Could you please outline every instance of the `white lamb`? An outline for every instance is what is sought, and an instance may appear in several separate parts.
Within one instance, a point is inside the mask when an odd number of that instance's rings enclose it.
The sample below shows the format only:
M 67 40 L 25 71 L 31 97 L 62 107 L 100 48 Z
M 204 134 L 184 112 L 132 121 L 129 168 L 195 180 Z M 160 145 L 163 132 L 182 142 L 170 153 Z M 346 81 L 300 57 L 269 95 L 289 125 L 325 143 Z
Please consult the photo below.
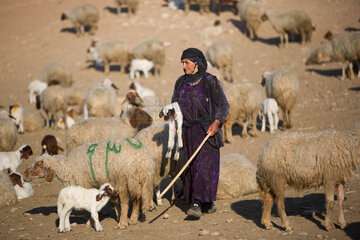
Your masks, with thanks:
M 265 131 L 266 121 L 266 117 L 268 118 L 270 129 L 270 133 L 274 133 L 278 128 L 279 117 L 278 116 L 279 108 L 277 103 L 275 99 L 271 98 L 267 98 L 262 102 L 261 107 L 259 113 L 259 117 L 261 121 L 262 119 L 262 126 L 261 131 L 263 132 Z
M 22 146 L 17 150 L 13 152 L 0 152 L 0 171 L 7 169 L 10 169 L 11 172 L 15 172 L 21 163 L 23 158 L 27 159 L 29 156 L 33 154 L 32 150 L 30 146 L 26 144 Z
M 99 189 L 94 188 L 90 189 L 86 189 L 82 187 L 74 185 L 69 186 L 62 189 L 59 193 L 57 205 L 57 210 L 59 218 L 59 224 L 58 233 L 67 232 L 71 230 L 69 217 L 72 209 L 81 210 L 86 210 L 91 213 L 91 217 L 94 221 L 94 227 L 96 231 L 102 231 L 103 229 L 99 221 L 98 217 L 98 213 L 108 202 L 112 198 L 117 197 L 117 194 L 113 187 L 108 183 L 104 183 Z
M 146 59 L 134 59 L 131 61 L 130 74 L 130 78 L 133 79 L 134 79 L 134 74 L 136 78 L 138 78 L 140 77 L 140 73 L 138 72 L 142 71 L 146 79 L 148 79 L 148 72 L 155 67 L 153 62 Z
M 98 51 L 95 47 L 89 47 L 88 50 L 88 52 L 92 54 L 94 58 L 94 63 L 96 67 L 98 67 L 102 66 L 104 62 L 100 55 Z
M 19 133 L 23 134 L 24 132 L 24 120 L 23 107 L 19 104 L 11 104 L 9 108 L 9 115 L 11 119 L 12 119 L 15 124 L 17 128 L 18 132 Z
M 20 173 L 16 172 L 13 172 L 9 174 L 10 179 L 12 182 L 17 195 L 17 199 L 21 200 L 22 199 L 27 198 L 33 195 L 34 193 L 34 191 L 31 184 L 27 182 L 24 181 L 23 177 Z
M 177 102 L 174 102 L 163 107 L 159 115 L 160 118 L 164 116 L 165 121 L 169 120 L 169 132 L 168 147 L 165 158 L 169 158 L 171 157 L 171 153 L 174 146 L 175 135 L 175 131 L 178 138 L 175 156 L 174 155 L 174 160 L 178 160 L 179 158 L 179 154 L 180 148 L 183 148 L 182 132 L 183 116 L 180 108 Z
M 43 90 L 45 90 L 47 87 L 48 86 L 47 83 L 44 82 L 39 80 L 35 80 L 31 82 L 30 82 L 28 87 L 29 89 L 29 100 L 30 104 L 34 104 L 36 101 L 36 96 L 41 94 Z
M 133 81 L 135 82 L 132 82 L 129 88 L 132 90 L 136 91 L 142 100 L 143 100 L 148 97 L 155 97 L 155 92 L 152 90 L 148 88 L 141 86 L 139 82 Z

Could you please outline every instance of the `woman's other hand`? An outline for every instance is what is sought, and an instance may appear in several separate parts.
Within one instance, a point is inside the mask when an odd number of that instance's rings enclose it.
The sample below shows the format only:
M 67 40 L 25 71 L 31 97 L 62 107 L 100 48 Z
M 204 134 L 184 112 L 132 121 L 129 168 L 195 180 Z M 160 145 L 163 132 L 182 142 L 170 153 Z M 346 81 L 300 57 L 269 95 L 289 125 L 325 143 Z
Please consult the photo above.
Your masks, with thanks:
M 216 119 L 210 126 L 207 131 L 207 135 L 211 130 L 211 132 L 210 136 L 214 136 L 218 131 L 218 126 L 220 125 L 220 121 Z

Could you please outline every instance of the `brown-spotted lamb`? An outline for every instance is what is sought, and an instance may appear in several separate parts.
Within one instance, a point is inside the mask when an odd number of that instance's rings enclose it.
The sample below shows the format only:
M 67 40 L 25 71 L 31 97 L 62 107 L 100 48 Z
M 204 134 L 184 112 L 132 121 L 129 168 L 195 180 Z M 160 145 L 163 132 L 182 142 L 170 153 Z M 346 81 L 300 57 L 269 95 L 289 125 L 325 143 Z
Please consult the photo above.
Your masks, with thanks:
M 99 11 L 97 7 L 95 5 L 91 4 L 86 4 L 74 8 L 70 10 L 64 10 L 61 16 L 61 20 L 64 20 L 68 19 L 71 21 L 75 28 L 77 37 L 84 34 L 84 30 L 85 26 L 89 26 L 89 34 L 92 35 L 94 34 L 98 27 L 99 15 Z
M 332 47 L 330 42 L 326 42 L 322 44 L 317 48 L 312 51 L 310 55 L 307 59 L 305 64 L 308 65 L 315 64 L 319 64 L 331 62 L 335 59 L 333 59 Z
M 110 64 L 117 63 L 121 64 L 121 72 L 124 73 L 130 62 L 129 49 L 128 45 L 125 42 L 121 41 L 106 42 L 102 42 L 98 39 L 94 38 L 92 41 L 91 46 L 87 49 L 88 53 L 93 53 L 96 62 L 104 62 L 104 71 L 107 76 L 110 70 Z
M 248 136 L 247 129 L 248 124 L 252 123 L 253 126 L 252 131 L 252 136 L 257 136 L 256 121 L 257 115 L 259 111 L 262 100 L 261 90 L 250 84 L 235 84 L 225 91 L 229 104 L 229 113 L 224 124 L 224 141 L 230 143 L 232 140 L 232 125 L 237 122 L 243 126 L 242 135 L 244 138 Z
M 360 34 L 359 32 L 344 34 L 333 34 L 330 30 L 324 37 L 330 41 L 331 41 L 333 57 L 335 61 L 343 62 L 342 69 L 342 80 L 346 78 L 345 70 L 347 65 L 349 65 L 350 73 L 350 79 L 353 79 L 355 75 L 353 69 L 353 61 L 360 61 Z
M 183 0 L 184 2 L 185 14 L 188 14 L 189 9 L 191 4 L 195 4 L 199 5 L 199 10 L 200 14 L 207 13 L 211 12 L 210 11 L 210 0 Z
M 65 151 L 60 147 L 58 145 L 57 140 L 55 136 L 53 135 L 45 135 L 42 140 L 41 142 L 42 152 L 41 154 L 43 154 L 47 152 L 50 155 L 58 155 L 58 151 Z
M 275 199 L 279 215 L 282 221 L 282 226 L 288 231 L 292 230 L 291 225 L 286 215 L 284 201 L 284 194 L 286 186 L 302 189 L 324 186 L 326 201 L 326 207 L 325 226 L 327 230 L 333 229 L 334 225 L 332 221 L 332 212 L 334 205 L 334 192 L 337 187 L 338 191 L 337 197 L 339 202 L 338 222 L 343 230 L 346 224 L 343 207 L 344 195 L 343 184 L 345 184 L 359 167 L 360 159 L 360 123 L 357 123 L 352 131 L 343 132 L 334 130 L 311 132 L 289 132 L 278 135 L 268 141 L 260 152 L 258 160 L 257 181 L 261 190 L 260 195 L 263 201 L 263 206 L 261 222 L 268 229 L 273 228 L 270 220 L 273 201 Z
M 63 155 L 55 155 L 51 156 L 47 154 L 37 157 L 33 166 L 27 170 L 28 175 L 37 176 L 32 172 L 42 173 L 47 181 L 52 181 L 55 175 L 64 186 L 77 185 L 87 188 L 98 188 L 105 183 L 110 183 L 119 194 L 118 200 L 121 202 L 121 213 L 119 216 L 120 208 L 116 208 L 118 219 L 120 215 L 118 226 L 120 229 L 124 229 L 130 224 L 134 224 L 138 223 L 139 209 L 141 203 L 143 214 L 152 206 L 153 187 L 154 165 L 151 154 L 142 142 L 135 138 L 120 137 L 118 136 L 91 143 L 86 143 L 71 151 L 67 156 Z M 129 201 L 132 201 L 133 205 L 130 221 L 127 216 L 129 208 Z M 42 170 L 36 169 L 40 166 L 44 167 Z
M 211 65 L 215 67 L 219 70 L 226 81 L 233 82 L 232 72 L 233 60 L 233 54 L 234 52 L 232 46 L 227 42 L 215 42 L 207 48 L 206 53 L 207 60 L 211 63 Z
M 140 59 L 146 59 L 154 63 L 154 73 L 160 75 L 161 75 L 161 70 L 165 63 L 165 47 L 164 43 L 160 40 L 156 39 L 151 39 L 143 42 L 133 49 L 131 54 L 131 58 Z
M 237 4 L 237 7 L 239 10 L 240 19 L 242 22 L 244 28 L 243 32 L 247 29 L 249 37 L 251 40 L 255 40 L 256 37 L 257 39 L 257 33 L 260 26 L 262 22 L 261 17 L 261 15 L 262 11 L 260 6 L 256 1 L 250 0 L 239 0 Z
M 0 110 L 0 151 L 12 151 L 17 142 L 18 137 L 17 128 L 15 124 L 11 118 L 10 120 L 9 114 L 8 112 L 4 110 Z
M 285 69 L 282 70 L 271 72 L 267 72 L 263 73 L 262 78 L 261 84 L 265 89 L 266 94 L 267 98 L 274 98 L 278 104 L 282 111 L 282 126 L 285 128 L 292 128 L 291 117 L 291 111 L 295 105 L 300 88 L 298 79 L 292 71 Z
M 221 157 L 220 163 L 220 170 L 219 182 L 217 192 L 217 199 L 228 199 L 235 198 L 253 193 L 259 192 L 256 180 L 256 167 L 247 159 L 243 156 L 237 153 L 231 153 Z
M 69 87 L 73 84 L 72 72 L 69 66 L 65 65 L 64 63 L 58 62 L 53 62 L 49 64 L 35 77 L 35 81 L 36 80 L 47 83 L 55 84 L 55 83 L 59 84 L 64 87 Z M 42 91 L 37 94 L 39 94 L 47 87 L 43 87 Z
M 65 92 L 63 87 L 59 85 L 54 85 L 56 86 L 50 86 L 44 90 L 41 94 L 36 97 L 36 105 L 37 109 L 41 109 L 45 114 L 46 119 L 46 123 L 50 127 L 51 127 L 52 119 L 54 119 L 53 126 L 54 130 L 55 129 L 57 128 L 56 124 L 58 121 L 60 117 L 58 115 L 58 111 L 61 111 L 65 120 L 67 116 L 67 101 Z M 65 121 L 65 126 L 67 130 L 67 125 Z
M 4 207 L 13 205 L 17 203 L 18 201 L 16 192 L 10 179 L 9 176 L 1 171 L 0 172 L 0 207 Z
M 293 10 L 288 12 L 280 14 L 275 14 L 270 11 L 266 11 L 266 13 L 262 15 L 261 19 L 264 21 L 269 20 L 272 26 L 276 33 L 280 34 L 280 43 L 279 47 L 287 47 L 288 43 L 289 34 L 301 34 L 301 43 L 302 45 L 307 42 L 311 42 L 312 33 L 315 29 L 315 27 L 312 23 L 310 16 L 304 11 L 300 10 Z
M 130 14 L 134 14 L 135 15 L 138 9 L 139 4 L 140 0 L 115 0 L 115 1 L 118 6 L 118 8 L 117 13 L 119 17 L 120 15 L 122 6 L 126 5 L 128 9 L 128 13 Z

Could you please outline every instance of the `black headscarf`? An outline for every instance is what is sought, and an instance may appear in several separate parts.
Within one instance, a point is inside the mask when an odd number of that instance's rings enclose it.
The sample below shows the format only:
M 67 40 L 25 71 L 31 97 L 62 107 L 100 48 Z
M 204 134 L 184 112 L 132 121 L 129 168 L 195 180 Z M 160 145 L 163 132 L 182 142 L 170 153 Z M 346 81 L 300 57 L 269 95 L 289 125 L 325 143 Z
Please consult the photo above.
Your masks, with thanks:
M 192 82 L 197 80 L 201 78 L 203 76 L 207 69 L 207 62 L 205 57 L 203 53 L 199 49 L 195 48 L 189 48 L 185 50 L 184 50 L 181 57 L 181 60 L 185 59 L 189 59 L 191 61 L 198 64 L 198 72 L 194 74 L 185 74 L 187 80 Z

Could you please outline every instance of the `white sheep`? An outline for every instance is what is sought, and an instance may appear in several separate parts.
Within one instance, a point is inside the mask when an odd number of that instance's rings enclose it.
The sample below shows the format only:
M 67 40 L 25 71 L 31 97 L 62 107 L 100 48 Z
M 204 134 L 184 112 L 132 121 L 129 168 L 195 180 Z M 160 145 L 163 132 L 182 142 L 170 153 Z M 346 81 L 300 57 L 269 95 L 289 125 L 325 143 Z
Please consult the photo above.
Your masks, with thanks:
M 254 137 L 257 136 L 256 121 L 257 115 L 259 111 L 262 99 L 260 89 L 257 88 L 250 84 L 235 84 L 225 91 L 229 104 L 229 113 L 226 120 L 224 124 L 224 140 L 230 143 L 232 140 L 232 125 L 236 122 L 243 125 L 242 133 L 242 137 L 248 137 L 247 128 L 248 124 L 252 123 L 253 127 L 252 130 L 252 134 Z
M 154 75 L 158 74 L 160 77 L 161 73 L 161 70 L 165 63 L 165 44 L 160 40 L 155 39 L 151 39 L 143 42 L 133 49 L 131 54 L 130 56 L 131 58 L 140 59 L 146 59 L 153 62 L 154 66 Z
M 128 13 L 130 14 L 134 14 L 135 15 L 138 9 L 138 8 L 140 1 L 138 0 L 115 0 L 115 1 L 118 6 L 118 8 L 117 13 L 119 17 L 120 15 L 122 6 L 125 5 L 127 5 L 128 9 Z
M 128 46 L 125 42 L 121 41 L 107 42 L 102 42 L 98 39 L 94 38 L 92 41 L 90 48 L 88 48 L 88 52 L 92 52 L 92 53 L 95 58 L 95 62 L 98 64 L 103 61 L 104 65 L 104 71 L 107 76 L 110 70 L 110 64 L 115 63 L 119 63 L 121 66 L 121 72 L 125 74 L 125 69 L 129 64 L 130 57 L 129 56 L 129 50 Z
M 220 20 L 216 20 L 213 26 L 209 26 L 202 29 L 200 33 L 200 38 L 203 40 L 209 40 L 213 38 L 214 37 L 221 35 L 223 31 L 222 30 L 221 24 Z
M 65 93 L 64 88 L 58 85 L 54 85 L 56 86 L 50 86 L 43 91 L 40 96 L 37 96 L 36 101 L 36 105 L 37 109 L 41 109 L 45 114 L 46 118 L 46 122 L 50 128 L 51 126 L 51 120 L 54 119 L 54 123 L 53 128 L 57 128 L 56 124 L 59 120 L 58 111 L 62 111 L 63 116 L 66 118 L 67 116 L 67 101 Z M 65 123 L 65 128 L 67 128 L 66 121 Z
M 307 59 L 305 64 L 307 65 L 314 64 L 319 64 L 326 63 L 334 61 L 333 56 L 331 43 L 330 42 L 326 42 L 322 44 L 317 48 L 312 51 L 310 55 Z
M 34 194 L 34 191 L 31 184 L 27 182 L 24 181 L 22 174 L 21 174 L 17 172 L 11 172 L 9 175 L 11 182 L 12 180 L 13 186 L 16 192 L 17 198 L 19 200 L 30 197 L 31 196 Z
M 0 109 L 0 151 L 9 151 L 13 150 L 18 138 L 17 128 L 13 121 L 9 116 L 9 112 Z
M 250 39 L 255 40 L 256 37 L 257 39 L 257 32 L 262 22 L 261 19 L 261 11 L 262 11 L 260 6 L 256 1 L 250 0 L 239 0 L 237 4 L 237 8 L 239 9 L 239 13 L 243 26 L 248 31 Z
M 74 8 L 70 10 L 64 10 L 61 16 L 61 20 L 65 20 L 68 19 L 71 21 L 75 28 L 77 37 L 84 34 L 84 28 L 85 26 L 89 26 L 89 34 L 92 35 L 94 34 L 98 27 L 97 25 L 99 20 L 99 11 L 97 7 L 95 5 L 91 4 L 86 4 Z
M 284 193 L 286 187 L 294 187 L 299 190 L 308 188 L 324 186 L 326 201 L 326 205 L 325 226 L 327 230 L 333 229 L 334 225 L 332 221 L 332 212 L 334 205 L 334 193 L 336 188 L 338 188 L 338 222 L 343 230 L 346 225 L 343 208 L 344 194 L 343 184 L 345 184 L 359 167 L 360 160 L 359 156 L 360 150 L 360 123 L 357 123 L 352 131 L 343 132 L 334 130 L 311 132 L 289 132 L 278 135 L 268 141 L 264 146 L 259 154 L 258 162 L 257 179 L 258 184 L 261 190 L 260 195 L 263 202 L 263 208 L 261 222 L 268 229 L 272 228 L 271 219 L 271 211 L 274 199 L 275 199 L 279 215 L 282 221 L 282 225 L 287 231 L 291 231 L 292 228 L 286 215 L 284 201 Z
M 269 98 L 274 98 L 278 104 L 282 111 L 282 116 L 283 120 L 282 125 L 283 127 L 292 128 L 291 119 L 291 112 L 296 102 L 297 96 L 299 92 L 300 88 L 299 86 L 299 82 L 296 76 L 292 71 L 285 69 L 272 72 L 267 72 L 263 73 L 262 78 L 261 85 L 265 87 L 266 96 Z
M 266 127 L 266 118 L 268 118 L 270 130 L 270 133 L 274 133 L 278 128 L 279 117 L 278 116 L 279 108 L 277 103 L 275 99 L 271 98 L 267 98 L 262 102 L 259 113 L 259 119 L 262 120 L 262 124 L 261 131 L 264 132 Z
M 48 86 L 46 82 L 41 81 L 37 80 L 32 80 L 34 81 L 30 82 L 28 87 L 29 89 L 29 102 L 30 104 L 34 104 L 36 100 L 36 96 L 41 94 L 43 90 L 45 90 L 47 87 Z
M 30 145 L 25 144 L 15 151 L 13 152 L 0 152 L 0 171 L 8 169 L 12 172 L 15 172 L 21 163 L 24 158 L 26 159 L 33 154 L 32 150 L 30 146 Z
M 44 68 L 35 78 L 35 80 L 39 80 L 38 81 L 47 83 L 49 85 L 54 85 L 59 84 L 64 87 L 69 87 L 72 85 L 73 81 L 72 75 L 72 71 L 69 66 L 63 63 L 59 62 L 53 62 L 44 67 Z M 37 94 L 40 95 L 42 91 Z M 42 89 L 45 86 L 41 86 Z
M 47 181 L 51 181 L 55 175 L 64 186 L 75 185 L 79 185 L 86 188 L 99 187 L 106 182 L 110 183 L 119 194 L 119 199 L 121 202 L 121 215 L 119 215 L 119 208 L 115 208 L 120 219 L 118 226 L 122 230 L 130 224 L 135 224 L 138 222 L 139 206 L 141 204 L 143 214 L 152 207 L 154 164 L 151 154 L 148 150 L 137 138 L 119 137 L 106 138 L 98 142 L 86 143 L 71 151 L 67 156 L 63 155 L 44 155 L 37 157 L 33 166 L 27 170 L 27 175 L 35 177 L 40 174 L 44 175 Z M 130 199 L 133 203 L 133 207 L 130 219 L 130 222 L 127 217 Z M 42 169 L 37 169 L 40 165 Z M 42 164 L 35 164 L 40 162 Z
M 23 105 L 17 104 L 11 104 L 9 107 L 9 115 L 14 122 L 18 130 L 18 133 L 23 134 L 24 132 L 24 116 L 23 112 L 24 110 L 22 106 Z
M 269 20 L 272 26 L 276 33 L 280 34 L 280 43 L 279 47 L 287 47 L 288 43 L 289 34 L 301 34 L 302 39 L 301 44 L 305 44 L 307 41 L 311 42 L 312 33 L 315 29 L 315 27 L 312 23 L 310 16 L 305 12 L 301 10 L 293 10 L 288 12 L 280 14 L 275 14 L 270 11 L 266 11 L 266 13 L 262 15 L 261 19 L 264 21 Z
M 256 180 L 256 167 L 247 159 L 243 156 L 237 153 L 231 153 L 224 156 L 220 159 L 220 170 L 219 182 L 217 192 L 217 199 L 228 199 L 235 198 L 253 193 L 258 192 L 258 188 Z
M 143 72 L 145 78 L 148 79 L 148 73 L 152 68 L 153 70 L 154 66 L 153 62 L 146 59 L 133 59 L 130 64 L 130 79 L 134 79 L 134 75 L 137 78 L 141 77 L 139 72 Z
M 91 213 L 91 217 L 94 222 L 94 227 L 96 231 L 102 231 L 103 229 L 99 221 L 98 213 L 108 202 L 112 198 L 116 198 L 117 194 L 113 187 L 109 183 L 105 183 L 98 189 L 94 188 L 90 189 L 87 189 L 80 186 L 71 185 L 60 190 L 58 197 L 57 206 L 57 211 L 59 218 L 59 224 L 58 231 L 59 233 L 71 231 L 70 220 L 70 214 L 73 209 L 78 210 L 86 210 Z
M 15 189 L 14 190 L 13 184 L 10 179 L 8 175 L 3 173 L 4 172 L 0 171 L 0 193 L 1 191 L 0 198 L 0 207 L 4 207 L 13 205 L 17 203 L 18 201 Z
M 234 52 L 231 45 L 229 43 L 225 42 L 215 42 L 207 48 L 206 52 L 206 56 L 208 60 L 214 67 L 218 68 L 222 75 L 226 81 L 233 82 L 232 74 L 233 56 Z
M 183 146 L 182 134 L 183 116 L 183 115 L 179 106 L 178 102 L 174 102 L 172 103 L 167 105 L 162 108 L 159 114 L 159 118 L 164 117 L 165 121 L 169 121 L 169 132 L 168 147 L 167 152 L 165 158 L 170 158 L 171 157 L 171 153 L 174 147 L 175 143 L 175 136 L 177 136 L 177 140 L 176 151 L 174 158 L 174 160 L 178 160 L 179 158 L 179 154 L 180 150 Z

